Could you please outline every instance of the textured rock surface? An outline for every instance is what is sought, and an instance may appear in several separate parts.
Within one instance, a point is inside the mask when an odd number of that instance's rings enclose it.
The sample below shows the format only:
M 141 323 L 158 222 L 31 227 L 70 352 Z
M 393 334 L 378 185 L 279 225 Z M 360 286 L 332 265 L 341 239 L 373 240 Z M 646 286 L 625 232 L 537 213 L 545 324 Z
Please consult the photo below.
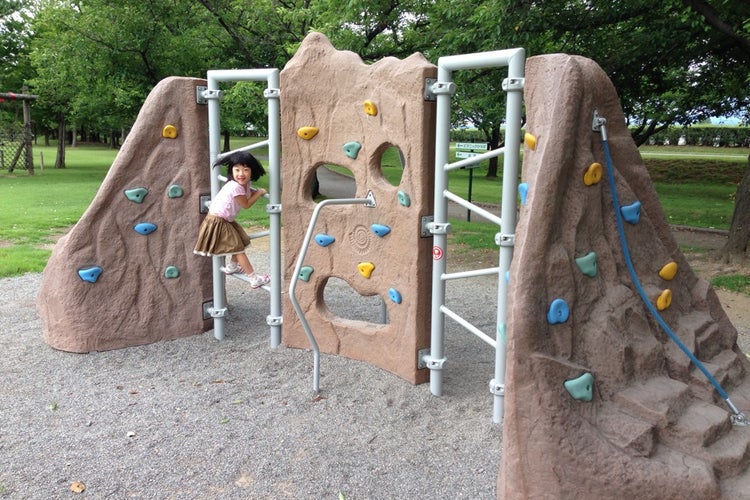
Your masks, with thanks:
M 202 333 L 212 327 L 212 321 L 204 320 L 202 303 L 211 300 L 211 260 L 192 253 L 201 219 L 199 201 L 200 194 L 210 194 L 206 105 L 196 105 L 196 85 L 205 85 L 205 81 L 185 78 L 167 78 L 153 89 L 91 205 L 71 231 L 57 242 L 45 271 L 37 302 L 46 342 L 56 349 L 75 352 L 85 352 L 120 348 Z M 102 270 L 96 281 L 85 281 L 77 271 L 97 266 Z M 154 224 L 157 230 L 147 235 L 136 232 L 133 227 L 142 223 Z
M 298 281 L 296 295 L 322 351 L 362 360 L 386 369 L 414 383 L 427 381 L 428 370 L 417 368 L 418 349 L 429 346 L 430 314 L 431 238 L 420 238 L 420 218 L 432 213 L 433 182 L 432 178 L 434 147 L 430 139 L 434 128 L 434 102 L 424 101 L 425 78 L 435 76 L 437 70 L 422 56 L 416 54 L 404 60 L 388 58 L 368 66 L 354 53 L 335 50 L 322 34 L 310 34 L 281 73 L 282 140 L 284 177 L 282 200 L 284 218 L 285 278 L 289 283 L 315 204 L 311 194 L 315 171 L 320 165 L 331 164 L 348 168 L 356 178 L 356 198 L 365 198 L 369 190 L 374 194 L 377 206 L 372 208 L 356 205 L 327 206 L 322 209 L 314 232 L 333 236 L 336 242 L 324 247 L 312 242 L 303 265 L 314 268 L 309 281 Z M 380 296 L 387 308 L 389 323 L 383 324 L 342 317 L 332 312 L 325 299 L 325 291 L 332 277 L 341 280 L 363 297 Z M 379 158 L 391 146 L 398 147 L 403 155 L 405 166 L 400 184 L 394 187 L 382 176 Z M 288 299 L 284 309 L 284 343 L 289 346 L 307 348 L 310 344 Z M 392 230 L 382 238 L 372 231 L 372 223 L 387 226 Z M 357 268 L 362 263 L 375 265 L 370 277 L 366 278 Z M 402 299 L 399 305 L 388 297 L 391 288 L 399 292 Z M 399 202 L 399 191 L 409 196 L 408 206 Z M 316 127 L 317 134 L 306 140 L 310 130 L 302 127 Z M 353 142 L 361 145 L 355 156 Z
M 748 474 L 750 427 L 731 427 L 726 407 L 706 380 L 668 338 L 641 301 L 627 270 L 619 240 L 606 172 L 600 182 L 587 187 L 582 180 L 587 169 L 595 161 L 606 167 L 600 134 L 592 131 L 593 110 L 606 117 L 620 206 L 640 201 L 643 207 L 637 224 L 625 224 L 625 233 L 637 276 L 652 300 L 667 287 L 673 292 L 672 305 L 660 313 L 664 320 L 726 388 L 735 404 L 747 413 L 750 408 L 749 362 L 736 346 L 737 334 L 708 284 L 694 275 L 678 248 L 638 152 L 629 135 L 614 87 L 598 66 L 588 59 L 554 54 L 528 59 L 525 89 L 528 131 L 538 136 L 537 150 L 525 150 L 522 179 L 529 187 L 527 202 L 521 209 L 510 279 L 506 411 L 503 433 L 503 459 L 498 480 L 499 498 L 596 498 L 683 499 L 742 498 L 750 489 Z M 594 375 L 592 402 L 574 400 L 562 384 L 587 372 Z M 551 303 L 559 297 L 567 302 L 571 313 L 566 322 L 550 324 L 546 316 Z M 584 275 L 574 260 L 594 251 L 598 273 L 592 277 Z M 660 268 L 673 260 L 679 268 L 671 282 L 659 277 Z

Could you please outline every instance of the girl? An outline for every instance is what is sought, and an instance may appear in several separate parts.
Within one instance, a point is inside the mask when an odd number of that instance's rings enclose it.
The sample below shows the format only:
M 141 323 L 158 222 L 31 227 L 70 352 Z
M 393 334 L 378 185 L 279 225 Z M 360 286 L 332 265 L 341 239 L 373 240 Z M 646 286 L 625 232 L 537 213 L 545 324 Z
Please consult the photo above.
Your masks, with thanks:
M 256 189 L 251 186 L 251 181 L 257 181 L 265 172 L 259 161 L 247 152 L 239 151 L 217 161 L 215 165 L 226 165 L 228 170 L 228 180 L 211 202 L 208 213 L 201 225 L 194 253 L 205 256 L 220 256 L 231 255 L 230 263 L 224 268 L 225 274 L 246 273 L 253 289 L 269 283 L 270 279 L 267 274 L 257 275 L 245 252 L 245 248 L 250 244 L 250 239 L 242 227 L 234 220 L 239 210 L 251 207 L 266 191 L 262 188 Z

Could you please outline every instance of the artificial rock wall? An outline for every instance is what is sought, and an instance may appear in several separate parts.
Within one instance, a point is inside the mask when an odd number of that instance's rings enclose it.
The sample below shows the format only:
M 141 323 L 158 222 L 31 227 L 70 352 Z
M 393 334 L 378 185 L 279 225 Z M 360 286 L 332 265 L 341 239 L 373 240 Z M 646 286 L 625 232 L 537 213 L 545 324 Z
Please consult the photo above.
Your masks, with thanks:
M 312 199 L 312 187 L 317 167 L 334 164 L 349 169 L 356 180 L 356 198 L 364 198 L 372 191 L 377 207 L 367 208 L 362 205 L 324 206 L 314 230 L 315 240 L 309 247 L 296 290 L 297 298 L 322 352 L 358 359 L 383 368 L 415 384 L 427 381 L 428 370 L 418 367 L 418 350 L 430 346 L 431 237 L 420 237 L 421 218 L 432 213 L 434 145 L 431 140 L 434 128 L 434 103 L 424 100 L 425 80 L 436 75 L 436 68 L 418 53 L 404 60 L 387 58 L 367 66 L 355 53 L 335 50 L 323 34 L 314 33 L 308 36 L 281 73 L 281 111 L 284 181 L 282 200 L 284 219 L 285 277 L 288 286 L 316 201 Z M 332 277 L 345 281 L 359 296 L 381 296 L 387 309 L 388 322 L 383 324 L 340 317 L 332 312 L 324 298 L 326 286 Z M 283 316 L 285 346 L 306 348 L 310 345 L 298 317 L 287 299 Z M 400 148 L 404 163 L 400 185 L 394 186 L 385 179 L 380 168 L 381 154 L 390 147 Z
M 498 497 L 510 499 L 560 498 L 565 499 L 705 499 L 746 497 L 750 489 L 750 427 L 732 427 L 728 410 L 706 379 L 668 337 L 640 299 L 627 270 L 617 230 L 601 135 L 592 130 L 594 109 L 606 119 L 620 208 L 625 216 L 624 231 L 635 271 L 649 299 L 659 306 L 661 317 L 725 388 L 741 411 L 750 412 L 749 361 L 736 345 L 737 334 L 709 285 L 693 273 L 674 239 L 640 155 L 629 134 L 615 89 L 601 69 L 589 59 L 564 55 L 531 57 L 527 62 L 525 84 L 526 130 L 537 137 L 537 150 L 525 150 L 522 173 L 522 201 L 509 286 L 508 345 L 506 407 L 503 431 L 503 457 L 498 480 Z
M 59 240 L 45 269 L 37 303 L 46 342 L 56 349 L 75 352 L 99 351 L 138 345 L 201 333 L 212 327 L 212 321 L 204 317 L 203 304 L 212 300 L 211 277 L 211 259 L 193 255 L 193 250 L 202 216 L 200 212 L 200 194 L 210 195 L 207 107 L 196 103 L 196 86 L 206 84 L 203 80 L 173 77 L 161 81 L 148 96 L 133 127 L 90 206 L 70 232 Z

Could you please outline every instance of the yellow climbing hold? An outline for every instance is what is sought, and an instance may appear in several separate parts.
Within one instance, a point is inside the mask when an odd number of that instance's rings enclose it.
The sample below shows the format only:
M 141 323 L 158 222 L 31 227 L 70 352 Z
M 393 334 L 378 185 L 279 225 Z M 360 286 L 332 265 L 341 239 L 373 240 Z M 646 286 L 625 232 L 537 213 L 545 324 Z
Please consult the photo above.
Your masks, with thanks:
M 358 264 L 358 267 L 357 265 L 359 271 L 365 278 L 369 279 L 375 267 L 371 262 L 363 262 Z
M 596 184 L 600 182 L 602 178 L 602 167 L 600 163 L 595 162 L 590 165 L 584 174 L 583 181 L 586 186 L 590 186 Z
M 378 114 L 378 110 L 377 105 L 373 102 L 369 100 L 365 100 L 367 101 L 364 101 L 364 109 L 365 113 L 371 116 L 375 116 Z
M 527 132 L 524 136 L 524 144 L 532 151 L 536 149 L 537 141 L 536 137 L 533 135 Z
M 658 273 L 661 278 L 668 281 L 673 279 L 677 273 L 678 267 L 677 262 L 671 261 L 663 266 L 662 269 Z
M 309 140 L 313 138 L 319 131 L 318 127 L 308 126 L 303 126 L 305 127 L 300 127 L 297 131 L 298 136 L 305 140 Z
M 178 134 L 177 129 L 174 125 L 167 125 L 163 128 L 162 133 L 163 138 L 174 139 L 176 138 Z
M 671 304 L 672 297 L 672 293 L 670 289 L 664 289 L 658 297 L 656 301 L 657 310 L 662 311 L 669 307 Z

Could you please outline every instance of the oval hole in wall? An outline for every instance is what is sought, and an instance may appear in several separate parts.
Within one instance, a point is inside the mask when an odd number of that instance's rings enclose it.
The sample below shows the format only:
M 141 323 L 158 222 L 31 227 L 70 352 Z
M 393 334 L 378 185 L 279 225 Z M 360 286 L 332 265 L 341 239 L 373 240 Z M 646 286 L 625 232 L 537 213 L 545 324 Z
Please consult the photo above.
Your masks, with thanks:
M 356 182 L 353 172 L 346 167 L 333 164 L 325 164 L 318 167 L 315 171 L 315 175 L 311 176 L 307 192 L 313 200 L 318 201 L 322 199 L 335 198 L 350 198 L 354 197 L 356 190 Z
M 323 300 L 330 313 L 339 318 L 377 324 L 389 324 L 386 302 L 379 295 L 367 296 L 361 295 L 345 281 L 339 278 L 330 277 L 323 290 Z
M 405 158 L 400 148 L 393 145 L 391 145 L 382 150 L 379 160 L 380 171 L 383 177 L 393 186 L 399 186 L 401 182 L 405 165 Z

